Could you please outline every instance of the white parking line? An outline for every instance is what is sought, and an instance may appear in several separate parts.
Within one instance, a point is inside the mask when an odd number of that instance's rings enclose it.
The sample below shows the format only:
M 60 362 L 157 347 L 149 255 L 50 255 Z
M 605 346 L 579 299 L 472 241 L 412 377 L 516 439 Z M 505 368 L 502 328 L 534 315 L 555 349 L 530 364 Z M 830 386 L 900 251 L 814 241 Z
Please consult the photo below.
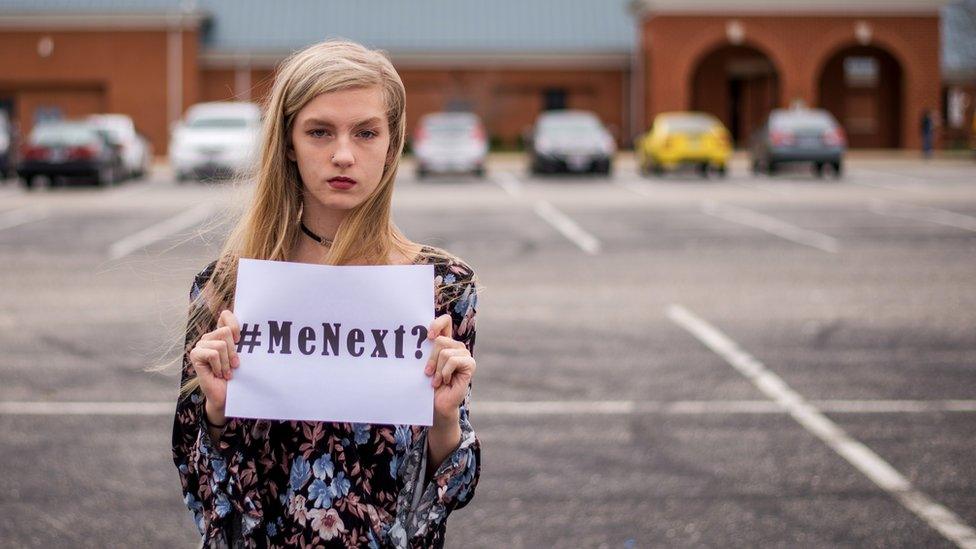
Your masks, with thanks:
M 680 305 L 672 305 L 667 310 L 668 317 L 725 360 L 750 381 L 764 394 L 783 408 L 803 427 L 822 441 L 886 492 L 956 545 L 968 549 L 976 548 L 976 532 L 951 511 L 914 488 L 908 480 L 879 456 L 863 444 L 849 436 L 846 432 L 827 417 L 814 405 L 787 385 L 779 376 L 769 370 L 758 360 L 743 350 L 724 334 Z
M 594 236 L 587 232 L 574 221 L 554 207 L 548 202 L 544 200 L 539 200 L 534 207 L 535 212 L 543 219 L 549 223 L 567 238 L 587 253 L 593 255 L 599 253 L 601 245 L 598 239 Z
M 212 214 L 215 207 L 207 202 L 199 205 L 176 216 L 131 235 L 116 242 L 109 249 L 109 255 L 111 259 L 118 259 L 146 246 L 163 239 L 202 221 Z
M 514 174 L 506 171 L 498 171 L 491 174 L 491 179 L 510 195 L 514 197 L 518 197 L 522 194 L 523 184 Z
M 703 213 L 729 221 L 753 227 L 796 243 L 812 247 L 830 253 L 837 253 L 840 249 L 840 245 L 836 238 L 821 233 L 801 228 L 773 217 L 743 208 L 713 201 L 706 201 L 701 204 Z
M 0 213 L 0 230 L 11 228 L 48 217 L 48 213 L 31 207 L 26 207 Z
M 652 197 L 653 193 L 651 192 L 647 183 L 640 182 L 629 180 L 613 180 L 614 184 L 632 192 L 640 196 L 647 197 Z
M 872 199 L 867 208 L 875 214 L 929 222 L 945 226 L 976 232 L 976 217 L 965 215 L 942 209 L 901 203 L 896 203 L 879 199 Z
M 737 185 L 747 188 L 760 190 L 781 196 L 793 196 L 792 188 L 786 187 L 781 185 L 765 183 L 737 182 Z
M 688 415 L 774 414 L 789 413 L 779 403 L 768 400 L 653 401 L 618 400 L 608 401 L 476 401 L 472 405 L 473 412 L 479 415 L 507 416 L 629 415 L 633 414 Z M 0 401 L 0 415 L 168 415 L 173 414 L 175 403 L 167 401 L 124 402 L 66 401 Z M 976 400 L 818 400 L 809 402 L 822 412 L 840 414 L 958 413 L 976 413 Z

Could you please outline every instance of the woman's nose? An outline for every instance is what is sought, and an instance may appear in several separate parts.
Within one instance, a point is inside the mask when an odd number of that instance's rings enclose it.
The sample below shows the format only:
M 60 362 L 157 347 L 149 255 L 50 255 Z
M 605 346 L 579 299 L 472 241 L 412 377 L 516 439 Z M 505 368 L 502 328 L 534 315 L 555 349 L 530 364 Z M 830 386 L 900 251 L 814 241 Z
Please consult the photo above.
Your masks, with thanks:
M 340 139 L 337 144 L 338 145 L 331 159 L 333 164 L 338 167 L 346 167 L 351 166 L 354 162 L 354 157 L 348 142 L 344 139 Z

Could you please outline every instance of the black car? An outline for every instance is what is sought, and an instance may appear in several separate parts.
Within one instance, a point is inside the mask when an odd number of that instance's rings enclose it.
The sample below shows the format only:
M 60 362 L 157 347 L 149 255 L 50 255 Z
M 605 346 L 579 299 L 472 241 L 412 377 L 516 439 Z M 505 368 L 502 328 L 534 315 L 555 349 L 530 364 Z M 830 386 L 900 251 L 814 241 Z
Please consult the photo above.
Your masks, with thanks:
M 22 147 L 17 172 L 26 188 L 34 188 L 36 176 L 46 176 L 55 185 L 65 178 L 89 178 L 99 185 L 111 184 L 119 180 L 122 173 L 121 157 L 119 148 L 111 143 L 107 134 L 92 124 L 81 122 L 58 121 L 41 123 L 33 129 Z
M 560 172 L 591 172 L 610 174 L 612 167 L 612 159 L 616 149 L 616 142 L 594 113 L 586 111 L 564 110 L 566 111 L 548 111 L 541 114 L 537 120 L 529 140 L 530 150 L 530 171 L 534 174 Z
M 843 130 L 834 117 L 827 111 L 820 109 L 779 109 L 772 111 L 763 127 L 753 136 L 751 144 L 752 169 L 754 173 L 774 174 L 779 168 L 787 164 L 809 163 L 817 176 L 823 176 L 825 168 L 830 168 L 836 178 L 842 174 L 843 158 L 846 146 L 846 138 Z

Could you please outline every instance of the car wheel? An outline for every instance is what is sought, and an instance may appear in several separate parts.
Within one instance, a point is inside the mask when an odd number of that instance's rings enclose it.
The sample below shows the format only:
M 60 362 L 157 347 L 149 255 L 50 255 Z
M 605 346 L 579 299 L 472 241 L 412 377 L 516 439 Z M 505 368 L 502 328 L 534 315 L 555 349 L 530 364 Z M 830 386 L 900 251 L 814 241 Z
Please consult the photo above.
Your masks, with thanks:
M 778 167 L 776 163 L 771 161 L 768 161 L 766 165 L 766 173 L 770 176 L 774 175 L 777 171 Z
M 101 187 L 112 182 L 112 173 L 103 168 L 96 171 L 94 175 L 94 179 L 95 185 Z
M 824 164 L 820 162 L 815 162 L 813 165 L 813 169 L 814 175 L 818 178 L 823 178 L 824 174 Z
M 832 163 L 832 167 L 833 173 L 834 178 L 837 179 L 841 178 L 842 174 L 842 162 L 836 162 Z
M 706 179 L 709 177 L 709 163 L 702 163 L 697 166 L 698 173 L 701 178 Z
M 26 175 L 28 176 L 23 176 L 22 181 L 23 186 L 27 190 L 32 190 L 35 186 L 35 180 L 36 176 L 32 175 Z
M 723 164 L 724 165 L 721 165 L 716 168 L 716 172 L 719 176 L 719 177 L 723 178 L 727 177 L 727 166 Z
M 654 176 L 658 177 L 662 177 L 665 173 L 663 166 L 657 163 L 652 161 L 651 166 L 651 172 Z
M 753 175 L 756 176 L 760 175 L 762 172 L 762 165 L 758 159 L 753 159 L 752 161 L 751 170 Z
M 483 165 L 479 165 L 474 171 L 474 175 L 480 178 L 485 176 L 486 175 L 486 171 L 484 166 Z

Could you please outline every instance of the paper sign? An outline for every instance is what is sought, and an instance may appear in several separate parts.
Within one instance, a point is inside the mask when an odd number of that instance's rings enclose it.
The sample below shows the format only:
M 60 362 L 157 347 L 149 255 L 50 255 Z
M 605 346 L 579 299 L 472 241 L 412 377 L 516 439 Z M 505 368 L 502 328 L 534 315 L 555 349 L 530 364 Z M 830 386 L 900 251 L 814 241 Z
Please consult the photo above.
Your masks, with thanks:
M 426 338 L 434 313 L 433 265 L 371 266 L 331 266 L 243 259 L 239 263 L 234 311 L 242 328 L 238 348 L 240 363 L 228 385 L 226 415 L 230 417 L 391 424 L 433 425 L 433 388 L 423 370 L 432 345 Z

